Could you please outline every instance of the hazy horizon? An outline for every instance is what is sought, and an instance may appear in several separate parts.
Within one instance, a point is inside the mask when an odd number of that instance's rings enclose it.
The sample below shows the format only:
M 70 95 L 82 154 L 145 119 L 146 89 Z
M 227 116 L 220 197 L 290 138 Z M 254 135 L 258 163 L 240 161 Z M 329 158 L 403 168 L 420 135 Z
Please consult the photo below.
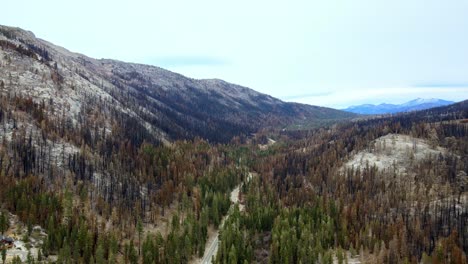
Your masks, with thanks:
M 460 101 L 468 98 L 468 33 L 468 3 L 463 1 L 416 0 L 411 2 L 400 0 L 390 2 L 361 0 L 351 2 L 335 1 L 294 1 L 286 3 L 267 1 L 224 3 L 217 1 L 174 1 L 167 3 L 139 0 L 131 3 L 118 1 L 82 2 L 72 5 L 57 1 L 28 1 L 4 3 L 4 14 L 0 20 L 0 24 L 20 27 L 33 32 L 39 37 L 73 51 L 97 58 L 107 58 L 158 66 L 197 79 L 216 78 L 241 85 L 289 101 L 339 108 L 366 103 L 401 103 L 420 97 Z

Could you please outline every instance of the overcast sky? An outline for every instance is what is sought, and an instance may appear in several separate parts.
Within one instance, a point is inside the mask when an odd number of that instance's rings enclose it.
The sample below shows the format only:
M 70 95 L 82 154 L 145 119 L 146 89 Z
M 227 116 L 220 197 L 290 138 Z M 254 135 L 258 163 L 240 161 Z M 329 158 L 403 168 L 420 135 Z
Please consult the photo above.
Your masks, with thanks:
M 285 100 L 339 108 L 360 103 L 398 103 L 419 97 L 428 98 L 433 97 L 459 101 L 468 98 L 468 0 L 339 0 L 301 1 L 247 0 L 225 1 L 220 0 L 174 1 L 134 0 L 130 1 L 84 0 L 74 2 L 59 0 L 16 0 L 2 2 L 0 24 L 20 27 L 33 31 L 37 36 L 76 52 L 97 58 L 109 58 L 155 65 L 195 78 L 217 78 L 249 87 Z

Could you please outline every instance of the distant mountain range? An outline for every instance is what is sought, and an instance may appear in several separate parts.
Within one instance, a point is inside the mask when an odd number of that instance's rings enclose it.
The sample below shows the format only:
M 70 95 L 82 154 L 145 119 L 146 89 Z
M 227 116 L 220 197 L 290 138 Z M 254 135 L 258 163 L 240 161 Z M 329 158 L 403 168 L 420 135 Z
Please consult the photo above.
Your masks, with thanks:
M 453 104 L 455 102 L 440 99 L 432 98 L 428 99 L 418 98 L 402 104 L 391 104 L 383 103 L 378 105 L 368 104 L 359 105 L 355 106 L 351 106 L 347 108 L 342 110 L 349 112 L 360 114 L 390 114 L 394 113 L 414 111 L 427 109 L 442 106 Z

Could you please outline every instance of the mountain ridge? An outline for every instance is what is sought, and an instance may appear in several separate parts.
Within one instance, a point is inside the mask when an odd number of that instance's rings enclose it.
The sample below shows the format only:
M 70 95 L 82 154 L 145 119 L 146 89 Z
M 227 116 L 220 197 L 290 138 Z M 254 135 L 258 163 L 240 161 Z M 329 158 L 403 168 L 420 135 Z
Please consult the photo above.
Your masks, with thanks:
M 97 125 L 111 131 L 112 123 L 126 118 L 117 116 L 124 115 L 134 120 L 135 125 L 145 130 L 141 132 L 152 136 L 154 140 L 167 141 L 200 137 L 219 142 L 227 142 L 235 136 L 246 135 L 267 128 L 278 128 L 309 126 L 325 123 L 329 124 L 340 120 L 355 117 L 352 114 L 329 108 L 284 102 L 278 99 L 243 86 L 229 83 L 218 79 L 194 79 L 156 66 L 134 63 L 129 63 L 112 59 L 95 59 L 66 49 L 36 37 L 33 33 L 19 28 L 0 26 L 0 40 L 2 44 L 2 70 L 0 70 L 0 79 L 6 84 L 4 92 L 13 93 L 32 98 L 36 103 L 53 98 L 53 107 L 65 111 L 65 118 L 75 122 L 79 116 L 98 102 L 104 105 L 102 111 L 111 113 L 114 120 L 108 119 Z

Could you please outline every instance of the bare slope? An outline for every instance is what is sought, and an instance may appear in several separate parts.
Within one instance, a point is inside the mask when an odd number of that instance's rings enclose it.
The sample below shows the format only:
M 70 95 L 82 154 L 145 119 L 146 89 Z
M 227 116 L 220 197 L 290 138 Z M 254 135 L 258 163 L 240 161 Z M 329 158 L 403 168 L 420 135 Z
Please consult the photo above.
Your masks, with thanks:
M 375 140 L 368 149 L 360 152 L 352 156 L 350 160 L 344 165 L 349 168 L 353 166 L 355 168 L 375 165 L 380 170 L 390 171 L 395 169 L 398 174 L 406 174 L 408 169 L 412 164 L 422 160 L 430 155 L 435 156 L 448 153 L 444 148 L 433 146 L 425 140 L 406 135 L 396 134 L 388 134 Z

